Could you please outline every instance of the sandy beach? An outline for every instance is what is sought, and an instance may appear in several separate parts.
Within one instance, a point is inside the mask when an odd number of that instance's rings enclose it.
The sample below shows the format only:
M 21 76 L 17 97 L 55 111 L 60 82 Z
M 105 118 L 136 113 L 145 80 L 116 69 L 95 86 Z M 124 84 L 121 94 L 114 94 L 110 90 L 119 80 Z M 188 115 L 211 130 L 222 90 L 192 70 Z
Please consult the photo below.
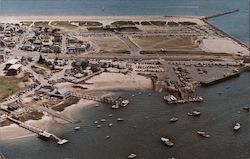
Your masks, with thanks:
M 90 79 L 91 80 L 85 81 L 88 83 L 93 83 L 93 85 L 84 85 L 84 87 L 86 87 L 90 90 L 124 90 L 143 89 L 150 89 L 152 88 L 152 84 L 151 79 L 138 75 L 137 74 L 133 72 L 126 75 L 118 73 L 103 73 Z
M 102 25 L 108 25 L 113 22 L 115 21 L 124 20 L 124 21 L 129 20 L 143 21 L 146 20 L 151 21 L 149 20 L 155 21 L 159 20 L 172 21 L 177 21 L 179 22 L 184 21 L 188 21 L 197 23 L 198 25 L 202 25 L 206 24 L 200 19 L 205 17 L 203 16 L 159 16 L 156 15 L 152 16 L 0 16 L 0 22 L 9 23 L 17 23 L 23 21 L 98 21 L 102 23 L 104 24 Z
M 241 46 L 231 39 L 227 38 L 221 38 L 211 37 L 207 39 L 202 39 L 202 42 L 200 46 L 201 50 L 208 52 L 217 53 L 221 53 L 223 52 L 231 54 L 235 54 L 244 55 L 248 56 L 249 54 L 249 50 L 246 48 Z

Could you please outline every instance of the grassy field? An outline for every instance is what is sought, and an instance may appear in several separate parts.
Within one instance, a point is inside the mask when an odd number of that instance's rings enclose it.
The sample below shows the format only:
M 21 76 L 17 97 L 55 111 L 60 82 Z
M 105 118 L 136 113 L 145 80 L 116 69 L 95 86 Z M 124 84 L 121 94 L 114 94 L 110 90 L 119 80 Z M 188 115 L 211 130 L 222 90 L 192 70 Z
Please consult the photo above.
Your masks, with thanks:
M 111 52 L 113 51 L 116 52 L 120 50 L 128 50 L 128 48 L 126 44 L 122 41 L 119 39 L 115 37 L 90 37 L 92 38 L 87 38 L 87 40 L 93 41 L 100 49 L 101 50 Z
M 77 26 L 76 25 L 72 25 L 71 22 L 67 21 L 54 21 L 50 23 L 52 24 L 51 25 L 59 27 L 68 28 L 76 28 Z
M 11 77 L 0 77 L 0 101 L 1 101 L 5 98 L 17 92 L 22 88 L 19 87 L 19 83 L 24 82 L 25 82 L 27 78 L 25 77 L 21 78 Z
M 195 44 L 197 37 L 169 37 L 163 36 L 155 37 L 151 36 L 153 37 L 131 37 L 130 39 L 134 42 L 141 48 L 146 50 L 155 49 L 193 49 L 198 48 L 198 45 Z
M 48 26 L 49 22 L 47 21 L 36 21 L 38 22 L 34 22 L 34 26 L 37 27 L 49 27 L 49 24 Z

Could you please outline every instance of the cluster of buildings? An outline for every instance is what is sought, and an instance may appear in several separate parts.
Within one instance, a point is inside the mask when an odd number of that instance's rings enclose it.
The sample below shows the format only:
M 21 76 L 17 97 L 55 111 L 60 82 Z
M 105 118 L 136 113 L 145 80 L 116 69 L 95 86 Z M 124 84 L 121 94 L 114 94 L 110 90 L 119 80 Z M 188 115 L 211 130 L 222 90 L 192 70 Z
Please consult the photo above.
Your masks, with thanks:
M 20 35 L 24 32 L 25 28 L 24 28 L 18 24 L 11 24 L 7 23 L 1 24 L 0 22 L 0 62 L 4 62 L 6 59 L 6 55 L 10 53 L 10 49 L 16 46 L 17 43 Z
M 12 59 L 6 62 L 4 70 L 8 71 L 7 72 L 6 75 L 9 76 L 14 76 L 18 75 L 21 71 L 22 67 L 22 64 L 20 64 L 20 60 L 16 59 Z
M 91 45 L 87 42 L 84 42 L 75 37 L 69 36 L 66 39 L 66 43 L 67 49 L 66 53 L 69 54 L 80 54 L 86 51 L 90 46 Z
M 59 31 L 59 29 L 45 28 L 39 27 L 34 29 L 33 30 L 33 31 L 29 33 L 26 40 L 25 40 L 20 48 L 21 50 L 30 51 L 36 51 L 44 53 L 61 53 L 62 49 L 62 35 Z

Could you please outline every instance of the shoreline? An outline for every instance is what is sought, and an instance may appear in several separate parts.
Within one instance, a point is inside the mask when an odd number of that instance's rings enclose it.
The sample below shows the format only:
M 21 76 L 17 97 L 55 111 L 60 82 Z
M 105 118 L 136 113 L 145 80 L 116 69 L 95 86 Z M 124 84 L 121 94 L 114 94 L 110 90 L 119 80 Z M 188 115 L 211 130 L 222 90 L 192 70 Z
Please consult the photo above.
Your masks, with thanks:
M 151 79 L 136 74 L 124 75 L 123 75 L 115 73 L 105 73 L 98 75 L 86 81 L 87 82 L 94 82 L 97 84 L 92 86 L 87 90 L 90 91 L 107 91 L 118 90 L 122 91 L 135 90 L 145 90 L 152 89 L 152 83 Z M 0 141 L 6 141 L 35 136 L 37 135 L 35 134 L 34 134 L 20 127 L 15 124 L 10 124 L 12 125 L 1 127 L 0 128 Z M 81 99 L 80 99 L 78 103 L 65 107 L 65 109 L 59 113 L 64 115 L 65 116 L 74 120 L 76 120 L 74 117 L 79 115 L 79 113 L 82 109 L 86 109 L 91 108 L 98 102 Z M 59 123 L 63 123 L 61 119 L 55 120 L 50 116 L 48 116 L 44 115 L 41 120 L 29 120 L 24 123 L 26 123 L 30 124 L 45 130 L 50 131 L 55 124 Z M 108 77 L 112 76 L 114 80 L 113 81 L 108 78 Z M 113 94 L 112 92 L 107 92 L 109 96 Z M 127 75 L 127 78 L 122 77 Z M 90 85 L 85 85 L 88 86 Z

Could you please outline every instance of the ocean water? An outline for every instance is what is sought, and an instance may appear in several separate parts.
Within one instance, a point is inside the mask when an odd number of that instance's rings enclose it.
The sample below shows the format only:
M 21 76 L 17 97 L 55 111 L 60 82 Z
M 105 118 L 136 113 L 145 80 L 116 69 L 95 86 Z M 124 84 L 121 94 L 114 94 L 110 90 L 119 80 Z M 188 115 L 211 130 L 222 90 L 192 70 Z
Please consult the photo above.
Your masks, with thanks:
M 58 146 L 54 143 L 41 141 L 39 138 L 33 137 L 1 142 L 0 145 L 0 152 L 4 153 L 7 159 L 126 159 L 130 153 L 136 153 L 139 159 L 165 159 L 171 157 L 175 157 L 179 159 L 250 159 L 250 114 L 242 110 L 243 105 L 250 104 L 250 73 L 244 73 L 240 77 L 206 88 L 201 88 L 197 94 L 204 96 L 205 102 L 198 104 L 174 105 L 167 105 L 162 99 L 164 94 L 151 91 L 143 92 L 138 95 L 138 91 L 130 92 L 117 92 L 117 94 L 127 97 L 132 101 L 129 107 L 115 111 L 111 110 L 106 104 L 99 107 L 91 107 L 87 109 L 83 109 L 74 117 L 82 122 L 78 124 L 55 124 L 50 131 L 55 133 L 70 140 L 68 144 L 62 146 Z M 0 0 L 0 15 L 6 16 L 25 15 L 210 15 L 231 9 L 239 8 L 241 12 L 212 19 L 210 22 L 225 31 L 231 35 L 247 44 L 249 43 L 249 0 Z M 160 141 L 161 136 L 169 137 L 175 144 L 174 148 L 169 148 L 163 145 Z M 195 109 L 201 111 L 202 115 L 198 118 L 189 118 L 186 113 Z M 196 130 L 205 130 L 211 137 L 208 139 L 202 138 L 196 134 Z M 108 121 L 98 130 L 93 121 L 102 119 L 103 117 Z M 236 133 L 231 129 L 236 122 L 240 122 L 242 126 L 241 130 Z M 167 121 L 173 116 L 180 118 L 177 123 L 171 124 Z M 125 118 L 125 122 L 117 123 L 115 120 L 119 117 Z M 77 132 L 73 132 L 73 127 L 80 125 L 81 129 Z M 111 121 L 114 125 L 111 129 L 107 126 Z M 105 139 L 105 135 L 110 135 L 111 139 Z M 108 117 L 109 113 L 113 113 L 113 117 Z M 221 96 L 216 93 L 223 92 Z M 137 94 L 133 98 L 131 94 Z M 148 93 L 153 94 L 148 97 Z

